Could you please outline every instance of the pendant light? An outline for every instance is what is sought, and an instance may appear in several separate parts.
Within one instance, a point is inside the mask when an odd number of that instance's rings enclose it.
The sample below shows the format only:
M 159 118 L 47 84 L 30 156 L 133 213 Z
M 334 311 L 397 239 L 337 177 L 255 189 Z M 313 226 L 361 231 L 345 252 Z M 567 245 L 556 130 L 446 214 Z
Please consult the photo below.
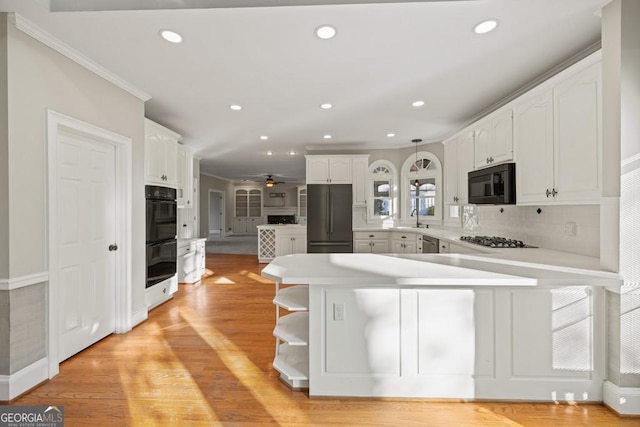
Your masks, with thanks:
M 423 141 L 421 140 L 423 139 L 413 139 L 412 141 L 415 145 L 415 156 L 416 174 L 418 174 L 418 144 Z M 416 187 L 416 194 L 418 194 L 420 184 L 418 179 L 417 176 L 414 182 L 414 186 Z

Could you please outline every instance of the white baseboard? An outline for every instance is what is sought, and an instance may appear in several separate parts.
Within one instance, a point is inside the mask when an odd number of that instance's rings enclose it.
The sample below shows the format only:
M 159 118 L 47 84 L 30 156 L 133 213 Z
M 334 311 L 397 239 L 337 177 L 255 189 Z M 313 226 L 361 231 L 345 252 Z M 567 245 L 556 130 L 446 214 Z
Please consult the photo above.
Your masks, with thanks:
M 603 388 L 603 402 L 611 408 L 621 415 L 640 415 L 640 387 L 620 387 L 609 381 L 605 381 Z
M 43 358 L 13 374 L 8 376 L 4 375 L 0 375 L 0 401 L 9 401 L 34 387 L 40 383 L 48 379 L 48 358 Z
M 132 313 L 132 328 L 138 325 L 148 319 L 148 311 L 146 307 L 143 307 L 143 308 Z

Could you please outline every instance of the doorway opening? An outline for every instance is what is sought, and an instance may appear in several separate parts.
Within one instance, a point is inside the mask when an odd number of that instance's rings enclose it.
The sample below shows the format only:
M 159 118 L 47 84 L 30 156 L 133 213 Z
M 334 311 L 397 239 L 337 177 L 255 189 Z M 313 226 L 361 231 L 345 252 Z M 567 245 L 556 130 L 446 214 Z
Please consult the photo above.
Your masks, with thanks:
M 208 229 L 208 239 L 219 239 L 225 237 L 225 203 L 224 192 L 216 190 L 209 190 Z

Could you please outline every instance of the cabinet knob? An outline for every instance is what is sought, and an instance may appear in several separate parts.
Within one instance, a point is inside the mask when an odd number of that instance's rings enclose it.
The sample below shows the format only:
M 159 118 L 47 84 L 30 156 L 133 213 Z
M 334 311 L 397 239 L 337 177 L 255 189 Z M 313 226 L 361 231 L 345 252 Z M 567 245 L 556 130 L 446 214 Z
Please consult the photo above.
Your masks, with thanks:
M 117 244 L 114 243 L 114 244 L 109 245 L 108 248 L 109 251 L 116 251 L 118 248 Z
M 551 193 L 554 198 L 558 193 L 555 188 L 553 188 Z
M 545 193 L 547 198 L 549 197 L 551 193 L 550 192 L 547 188 Z

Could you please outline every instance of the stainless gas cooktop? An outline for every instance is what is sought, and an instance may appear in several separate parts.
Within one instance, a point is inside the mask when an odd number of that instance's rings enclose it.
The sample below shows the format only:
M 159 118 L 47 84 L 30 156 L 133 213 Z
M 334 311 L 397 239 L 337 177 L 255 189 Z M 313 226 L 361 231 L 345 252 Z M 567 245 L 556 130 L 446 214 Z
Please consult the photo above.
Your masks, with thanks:
M 503 237 L 493 236 L 461 236 L 460 240 L 479 245 L 494 248 L 537 248 L 536 246 L 526 245 L 523 241 L 512 239 L 508 239 Z

